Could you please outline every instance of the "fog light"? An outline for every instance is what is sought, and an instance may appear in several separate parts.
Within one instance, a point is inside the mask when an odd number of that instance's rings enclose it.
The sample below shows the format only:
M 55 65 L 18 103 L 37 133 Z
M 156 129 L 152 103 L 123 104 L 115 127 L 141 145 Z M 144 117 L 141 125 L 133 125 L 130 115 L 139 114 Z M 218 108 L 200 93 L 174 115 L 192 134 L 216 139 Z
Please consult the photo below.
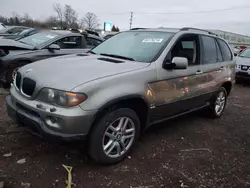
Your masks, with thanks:
M 59 123 L 59 118 L 50 116 L 49 115 L 46 119 L 46 121 L 47 125 L 48 125 L 55 128 L 59 128 L 58 121 Z
M 57 123 L 58 119 L 55 117 L 50 117 L 50 121 L 53 123 Z

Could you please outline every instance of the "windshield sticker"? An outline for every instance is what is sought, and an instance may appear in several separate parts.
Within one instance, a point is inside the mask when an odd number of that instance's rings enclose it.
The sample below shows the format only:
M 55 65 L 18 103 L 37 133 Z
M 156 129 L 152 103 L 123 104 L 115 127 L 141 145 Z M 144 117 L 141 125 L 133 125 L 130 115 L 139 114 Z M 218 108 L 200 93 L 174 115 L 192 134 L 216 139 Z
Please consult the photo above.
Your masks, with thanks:
M 164 39 L 158 38 L 146 38 L 141 42 L 150 43 L 161 43 L 163 40 Z

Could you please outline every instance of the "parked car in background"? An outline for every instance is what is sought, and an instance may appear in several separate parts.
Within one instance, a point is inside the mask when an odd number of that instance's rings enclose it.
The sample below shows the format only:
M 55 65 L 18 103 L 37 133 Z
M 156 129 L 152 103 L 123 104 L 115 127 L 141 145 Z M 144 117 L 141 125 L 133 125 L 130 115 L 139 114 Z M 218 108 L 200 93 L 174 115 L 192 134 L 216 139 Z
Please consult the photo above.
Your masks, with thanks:
M 105 41 L 106 40 L 114 36 L 115 35 L 117 34 L 115 33 L 111 34 L 108 34 L 104 36 Z
M 17 34 L 24 30 L 29 28 L 30 27 L 20 26 L 8 26 L 2 29 L 0 29 L 0 36 L 3 36 L 5 34 Z
M 10 95 L 6 99 L 9 116 L 34 133 L 45 138 L 52 137 L 62 138 L 67 140 L 76 139 L 87 139 L 89 155 L 97 162 L 109 164 L 116 163 L 124 159 L 129 153 L 140 135 L 151 125 L 198 110 L 206 109 L 206 114 L 214 118 L 218 118 L 222 115 L 226 105 L 227 97 L 230 93 L 235 75 L 235 60 L 232 52 L 226 42 L 211 32 L 192 28 L 184 28 L 182 29 L 142 29 L 123 32 L 105 41 L 87 53 L 80 55 L 71 55 L 38 61 L 20 68 L 15 75 L 15 79 L 10 90 Z
M 241 54 L 242 50 L 243 50 L 248 47 L 245 45 L 237 45 L 239 46 L 235 46 L 233 49 L 233 52 L 236 57 L 240 52 Z
M 102 43 L 105 39 L 103 39 L 103 38 L 96 35 L 90 34 L 86 34 L 88 35 L 84 35 L 86 39 L 87 43 L 87 48 L 93 48 L 97 46 Z
M 15 71 L 17 68 L 35 61 L 52 57 L 65 55 L 70 54 L 77 54 L 85 52 L 89 49 L 99 44 L 99 40 L 96 39 L 95 36 L 90 36 L 86 38 L 81 34 L 77 33 L 73 33 L 69 31 L 53 30 L 55 31 L 43 31 L 24 38 L 18 40 L 0 39 L 0 80 L 4 85 L 8 86 L 12 82 Z M 91 41 L 98 41 L 96 43 Z
M 245 49 L 236 57 L 236 80 L 237 82 L 250 80 L 250 47 L 249 47 Z
M 25 29 L 19 32 L 19 33 L 11 34 L 7 34 L 1 35 L 0 33 L 0 38 L 9 39 L 16 40 L 32 35 L 40 31 L 36 30 L 38 29 L 32 28 L 29 28 Z

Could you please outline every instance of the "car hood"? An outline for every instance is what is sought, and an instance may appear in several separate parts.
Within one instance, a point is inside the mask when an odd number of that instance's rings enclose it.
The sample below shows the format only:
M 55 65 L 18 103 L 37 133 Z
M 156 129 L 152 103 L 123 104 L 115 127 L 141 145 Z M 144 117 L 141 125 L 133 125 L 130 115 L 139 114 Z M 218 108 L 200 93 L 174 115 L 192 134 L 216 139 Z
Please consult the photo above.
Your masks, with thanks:
M 18 41 L 12 40 L 10 39 L 6 39 L 0 38 L 0 49 L 3 48 L 8 49 L 6 50 L 10 50 L 23 49 L 30 50 L 34 49 L 34 47 L 20 42 Z
M 236 59 L 236 64 L 241 65 L 245 65 L 250 66 L 250 58 L 243 57 L 237 56 Z
M 44 87 L 54 88 L 62 90 L 70 91 L 74 88 L 80 85 L 94 80 L 99 79 L 113 75 L 119 74 L 136 70 L 146 67 L 150 64 L 148 63 L 136 62 L 113 58 L 96 55 L 81 56 L 77 55 L 66 55 L 68 56 L 63 56 L 35 62 L 36 63 L 29 64 L 21 68 L 20 67 L 20 72 L 26 76 L 30 78 L 35 80 L 37 84 L 37 89 L 40 89 Z M 119 61 L 121 62 L 110 62 L 113 60 Z

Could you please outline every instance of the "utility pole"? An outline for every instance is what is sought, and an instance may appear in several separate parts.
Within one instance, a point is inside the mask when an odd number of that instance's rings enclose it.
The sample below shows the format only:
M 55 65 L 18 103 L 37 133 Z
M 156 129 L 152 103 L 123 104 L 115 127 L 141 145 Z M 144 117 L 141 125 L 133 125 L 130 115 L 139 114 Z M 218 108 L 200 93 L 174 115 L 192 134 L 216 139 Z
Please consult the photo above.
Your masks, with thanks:
M 133 12 L 130 12 L 130 30 L 132 28 L 133 16 Z

